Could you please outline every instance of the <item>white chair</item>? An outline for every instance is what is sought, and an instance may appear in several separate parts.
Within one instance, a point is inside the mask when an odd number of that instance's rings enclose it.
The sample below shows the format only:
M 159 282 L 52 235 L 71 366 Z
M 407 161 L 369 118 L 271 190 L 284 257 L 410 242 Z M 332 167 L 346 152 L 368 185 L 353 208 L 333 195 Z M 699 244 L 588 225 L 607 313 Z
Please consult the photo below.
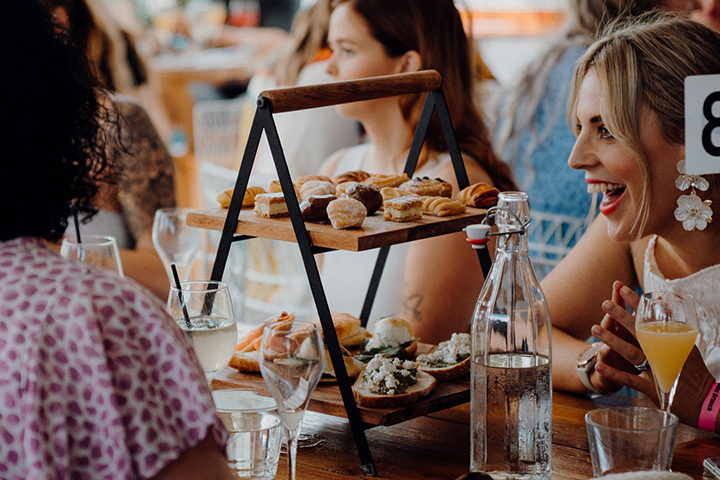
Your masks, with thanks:
M 244 322 L 256 324 L 271 316 L 277 316 L 284 310 L 306 319 L 316 315 L 298 246 L 292 243 L 257 238 L 241 242 L 231 247 L 223 278 L 230 286 L 236 309 L 236 315 Z M 237 100 L 218 100 L 199 102 L 193 107 L 193 123 L 196 161 L 200 190 L 204 208 L 211 209 L 218 208 L 217 195 L 224 190 L 234 186 L 245 145 L 241 138 L 241 122 L 243 118 L 243 108 L 250 104 L 245 99 Z M 208 246 L 203 251 L 204 274 L 209 278 L 221 232 L 207 231 Z M 274 179 L 252 175 L 249 183 L 265 187 Z
M 539 280 L 543 278 L 563 259 L 584 233 L 586 226 L 586 220 L 564 215 L 530 211 L 531 221 L 528 240 L 529 254 Z

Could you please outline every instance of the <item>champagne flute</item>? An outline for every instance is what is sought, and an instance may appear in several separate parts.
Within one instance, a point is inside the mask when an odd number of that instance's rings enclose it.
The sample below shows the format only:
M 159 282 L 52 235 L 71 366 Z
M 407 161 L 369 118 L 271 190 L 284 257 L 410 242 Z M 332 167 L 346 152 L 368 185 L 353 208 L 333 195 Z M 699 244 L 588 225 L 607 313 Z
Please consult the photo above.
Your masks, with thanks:
M 175 264 L 181 280 L 188 280 L 192 263 L 202 241 L 202 233 L 200 229 L 188 226 L 186 222 L 187 213 L 193 210 L 186 208 L 163 208 L 156 211 L 153 224 L 152 235 L 153 244 L 165 268 L 170 284 L 174 283 L 171 265 Z
M 170 313 L 180 328 L 184 330 L 193 347 L 195 353 L 208 381 L 212 380 L 223 367 L 227 365 L 234 352 L 237 342 L 237 327 L 232 303 L 227 285 L 221 282 L 214 282 L 197 281 L 193 282 L 180 282 L 180 288 L 175 284 L 171 284 L 167 306 Z
M 61 245 L 60 253 L 62 257 L 96 265 L 118 273 L 122 277 L 123 271 L 116 240 L 113 236 L 93 235 L 82 235 L 80 244 L 75 237 L 67 237 L 63 238 Z
M 296 321 L 292 319 L 269 324 L 264 327 L 260 349 L 260 371 L 277 405 L 278 412 L 285 430 L 288 456 L 288 475 L 290 480 L 295 480 L 297 444 L 304 412 L 323 371 L 325 357 L 322 337 L 318 324 Z
M 661 409 L 669 412 L 682 368 L 693 347 L 698 334 L 698 322 L 694 298 L 690 295 L 666 291 L 644 293 L 640 300 L 635 322 L 637 339 L 646 356 L 655 378 Z

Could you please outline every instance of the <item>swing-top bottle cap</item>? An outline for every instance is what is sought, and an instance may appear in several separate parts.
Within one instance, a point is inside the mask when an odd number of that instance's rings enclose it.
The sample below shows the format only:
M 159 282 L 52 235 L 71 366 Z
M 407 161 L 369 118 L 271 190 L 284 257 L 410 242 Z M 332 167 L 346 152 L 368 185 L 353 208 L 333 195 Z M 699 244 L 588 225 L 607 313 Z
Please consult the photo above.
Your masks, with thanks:
M 491 228 L 488 224 L 479 224 L 469 225 L 463 229 L 467 235 L 467 241 L 471 244 L 473 249 L 480 249 L 485 248 L 489 240 L 489 236 Z

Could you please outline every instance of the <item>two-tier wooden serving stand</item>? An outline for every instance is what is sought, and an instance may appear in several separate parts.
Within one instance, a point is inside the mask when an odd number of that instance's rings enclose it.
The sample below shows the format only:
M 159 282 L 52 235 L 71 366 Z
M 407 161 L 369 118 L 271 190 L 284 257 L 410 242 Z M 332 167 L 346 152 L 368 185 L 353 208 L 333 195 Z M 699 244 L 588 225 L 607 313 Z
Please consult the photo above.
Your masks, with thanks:
M 188 225 L 223 231 L 210 280 L 221 282 L 231 243 L 256 237 L 295 242 L 299 245 L 304 265 L 337 379 L 337 385 L 320 384 L 313 397 L 310 409 L 334 415 L 347 416 L 365 475 L 376 476 L 377 470 L 373 462 L 364 429 L 377 425 L 389 425 L 469 401 L 469 382 L 465 380 L 441 383 L 429 397 L 406 408 L 384 409 L 361 408 L 356 405 L 314 255 L 337 249 L 356 251 L 381 248 L 360 316 L 363 326 L 367 323 L 388 253 L 391 245 L 456 232 L 468 225 L 478 223 L 484 216 L 485 210 L 469 208 L 466 213 L 445 218 L 425 216 L 420 220 L 401 223 L 383 221 L 381 214 L 367 217 L 361 229 L 337 230 L 329 225 L 304 223 L 272 114 L 407 94 L 428 92 L 408 156 L 405 171 L 412 178 L 433 112 L 437 112 L 448 146 L 458 183 L 461 190 L 469 184 L 441 85 L 443 81 L 437 72 L 430 70 L 415 73 L 394 75 L 352 81 L 266 91 L 259 95 L 255 115 L 228 210 L 206 211 L 188 214 Z M 267 137 L 289 212 L 289 218 L 267 219 L 256 216 L 252 210 L 241 210 L 241 206 L 263 130 Z M 264 390 L 264 383 L 258 375 L 244 375 L 237 373 L 215 379 L 229 386 L 241 385 Z M 490 264 L 487 249 L 477 250 L 483 272 L 487 274 Z

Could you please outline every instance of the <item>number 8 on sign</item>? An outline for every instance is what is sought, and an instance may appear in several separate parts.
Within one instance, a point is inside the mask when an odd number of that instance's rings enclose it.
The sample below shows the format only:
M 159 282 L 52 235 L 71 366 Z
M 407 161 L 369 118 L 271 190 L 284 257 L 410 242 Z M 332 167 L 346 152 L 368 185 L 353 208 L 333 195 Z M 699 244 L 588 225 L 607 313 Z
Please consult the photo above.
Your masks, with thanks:
M 685 119 L 686 141 L 686 173 L 692 175 L 720 173 L 720 75 L 700 75 L 685 78 Z

